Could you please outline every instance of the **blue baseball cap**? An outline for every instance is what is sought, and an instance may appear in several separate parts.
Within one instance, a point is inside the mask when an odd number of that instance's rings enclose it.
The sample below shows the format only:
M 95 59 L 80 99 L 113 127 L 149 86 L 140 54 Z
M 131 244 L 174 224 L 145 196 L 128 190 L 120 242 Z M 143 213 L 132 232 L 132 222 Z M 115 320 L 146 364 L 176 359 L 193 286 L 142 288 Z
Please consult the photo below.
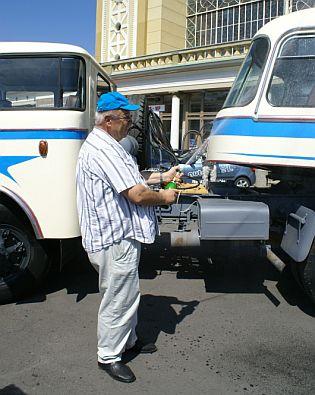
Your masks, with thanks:
M 139 109 L 139 105 L 129 103 L 128 99 L 123 95 L 118 92 L 110 92 L 105 94 L 101 95 L 97 103 L 97 111 L 100 112 L 115 110 L 121 109 L 131 111 L 135 111 Z

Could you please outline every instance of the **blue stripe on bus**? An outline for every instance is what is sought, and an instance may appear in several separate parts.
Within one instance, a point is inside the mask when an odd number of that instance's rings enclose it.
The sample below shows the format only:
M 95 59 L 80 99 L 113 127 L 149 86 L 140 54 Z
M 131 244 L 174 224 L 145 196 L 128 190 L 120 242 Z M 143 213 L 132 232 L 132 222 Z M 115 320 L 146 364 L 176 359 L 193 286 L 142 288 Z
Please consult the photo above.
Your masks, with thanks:
M 309 122 L 305 121 L 301 122 L 269 121 L 255 121 L 251 118 L 224 118 L 215 120 L 212 128 L 211 135 L 219 136 L 220 135 L 243 136 L 254 137 L 267 137 L 290 138 L 315 138 L 315 122 Z
M 0 140 L 17 140 L 40 139 L 62 139 L 69 140 L 67 139 L 81 140 L 86 138 L 88 131 L 86 130 L 0 130 Z
M 0 156 L 0 174 L 2 174 L 6 176 L 16 182 L 15 180 L 8 170 L 9 167 L 28 161 L 37 157 L 39 156 L 2 156 L 4 155 Z
M 233 152 L 225 152 L 225 154 L 230 154 L 243 156 L 252 157 L 256 157 L 275 158 L 281 158 L 290 159 L 307 160 L 315 160 L 315 157 L 294 156 L 277 155 L 261 154 L 252 154 Z

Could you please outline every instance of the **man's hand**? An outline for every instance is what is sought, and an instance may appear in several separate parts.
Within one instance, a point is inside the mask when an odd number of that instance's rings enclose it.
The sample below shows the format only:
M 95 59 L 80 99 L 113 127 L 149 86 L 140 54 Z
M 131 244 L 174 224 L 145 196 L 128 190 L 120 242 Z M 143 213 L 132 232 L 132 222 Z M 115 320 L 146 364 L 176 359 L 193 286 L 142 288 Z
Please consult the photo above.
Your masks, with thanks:
M 160 189 L 159 194 L 162 195 L 162 199 L 164 200 L 164 203 L 162 204 L 169 205 L 175 202 L 177 198 L 178 193 L 174 190 L 173 189 L 169 189 L 167 190 L 161 190 Z
M 178 182 L 180 181 L 183 174 L 179 172 L 180 168 L 179 166 L 175 166 L 168 170 L 168 171 L 163 173 L 162 177 L 164 182 L 169 182 L 173 181 Z

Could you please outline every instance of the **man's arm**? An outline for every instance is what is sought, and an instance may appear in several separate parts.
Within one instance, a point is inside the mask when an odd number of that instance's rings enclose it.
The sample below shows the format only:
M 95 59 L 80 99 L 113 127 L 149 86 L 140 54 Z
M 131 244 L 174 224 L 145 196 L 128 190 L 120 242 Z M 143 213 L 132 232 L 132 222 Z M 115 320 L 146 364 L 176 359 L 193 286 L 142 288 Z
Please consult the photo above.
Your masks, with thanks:
M 121 192 L 124 196 L 126 198 L 133 203 L 139 205 L 151 206 L 160 205 L 169 205 L 175 202 L 177 196 L 177 192 L 173 190 L 169 189 L 170 190 L 165 190 L 153 191 L 141 184 L 138 184 L 134 186 Z
M 142 171 L 141 173 L 148 185 L 152 185 L 161 183 L 161 181 L 164 182 L 171 182 L 175 178 L 179 180 L 181 177 L 183 175 L 178 173 L 179 169 L 179 166 L 174 166 L 169 170 L 165 172 L 160 172 Z

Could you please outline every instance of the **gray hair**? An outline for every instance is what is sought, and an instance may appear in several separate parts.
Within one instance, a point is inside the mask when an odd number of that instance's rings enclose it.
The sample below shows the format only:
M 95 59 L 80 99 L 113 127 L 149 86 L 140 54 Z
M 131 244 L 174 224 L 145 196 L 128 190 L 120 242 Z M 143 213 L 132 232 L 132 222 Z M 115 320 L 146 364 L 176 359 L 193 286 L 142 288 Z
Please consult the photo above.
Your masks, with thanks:
M 107 117 L 112 115 L 116 115 L 115 112 L 115 110 L 110 110 L 112 111 L 106 111 L 100 112 L 96 111 L 95 116 L 95 125 L 98 126 L 99 126 L 104 123 L 105 119 L 105 117 Z

